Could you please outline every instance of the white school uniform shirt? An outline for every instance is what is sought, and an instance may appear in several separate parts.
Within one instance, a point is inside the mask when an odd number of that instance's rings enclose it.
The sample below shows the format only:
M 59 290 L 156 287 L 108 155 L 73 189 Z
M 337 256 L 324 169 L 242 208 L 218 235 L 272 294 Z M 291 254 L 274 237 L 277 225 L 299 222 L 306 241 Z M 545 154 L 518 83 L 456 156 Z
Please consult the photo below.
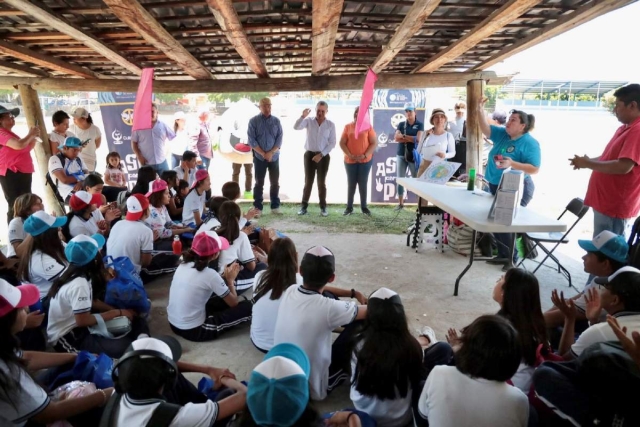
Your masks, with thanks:
M 506 383 L 477 378 L 472 378 L 462 373 L 455 366 L 436 366 L 430 373 L 420 396 L 418 407 L 420 414 L 429 421 L 429 425 L 435 427 L 458 427 L 463 426 L 486 427 L 526 427 L 528 423 L 529 411 L 529 404 L 527 396 L 517 388 Z
M 84 172 L 89 170 L 85 162 L 80 158 L 76 158 L 71 160 L 63 156 L 64 164 L 61 161 L 58 155 L 50 157 L 48 164 L 48 170 L 54 183 L 56 183 L 57 179 L 53 174 L 55 171 L 62 170 L 66 175 L 70 176 L 76 174 L 82 174 L 79 178 L 84 179 Z M 58 180 L 57 185 L 59 193 L 64 200 L 70 194 L 76 184 L 66 184 Z
M 22 367 L 12 366 L 10 370 L 5 362 L 0 360 L 0 371 L 5 375 L 15 380 L 19 383 L 18 389 L 11 394 L 12 402 L 0 398 L 0 426 L 6 426 L 21 427 L 25 425 L 27 421 L 43 411 L 50 404 L 50 398 L 45 390 L 42 389 Z M 16 356 L 23 357 L 21 350 Z
M 591 326 L 581 334 L 576 342 L 571 347 L 571 352 L 573 356 L 577 358 L 588 346 L 598 343 L 608 341 L 619 341 L 617 337 L 607 322 L 595 324 Z M 640 332 L 640 313 L 625 311 L 611 315 L 616 318 L 621 328 L 626 327 L 629 337 L 635 331 Z
M 169 300 L 167 311 L 169 323 L 175 327 L 184 330 L 192 329 L 201 326 L 206 320 L 206 304 L 209 299 L 214 294 L 223 299 L 231 292 L 222 278 L 214 269 L 206 268 L 199 272 L 194 267 L 194 262 L 181 264 L 175 271 L 170 288 Z
M 217 218 L 215 217 L 210 217 L 207 221 L 200 226 L 196 232 L 196 235 L 206 231 L 215 231 L 221 224 Z
M 160 238 L 172 238 L 172 231 L 170 227 L 173 223 L 170 217 L 167 207 L 163 205 L 159 208 L 150 205 L 150 215 L 143 221 L 154 231 L 158 231 L 160 234 Z
M 221 251 L 218 262 L 218 270 L 221 275 L 224 271 L 224 268 L 230 263 L 237 260 L 243 265 L 256 260 L 248 237 L 244 232 L 240 231 L 239 237 L 235 239 L 228 249 Z M 236 279 L 236 290 L 240 292 L 252 287 L 255 280 L 253 277 L 248 279 Z
M 445 159 L 449 159 L 454 157 L 456 153 L 455 148 L 455 139 L 452 134 L 448 132 L 445 132 L 440 135 L 430 134 L 420 143 L 417 150 L 420 154 L 423 160 L 430 160 L 439 152 L 445 153 Z
M 332 332 L 335 328 L 351 323 L 356 317 L 358 313 L 358 306 L 352 302 L 336 300 L 324 297 L 318 292 L 299 286 L 290 286 L 282 297 L 278 314 L 274 336 L 274 345 L 282 343 L 292 343 L 297 345 L 305 351 L 309 358 L 311 367 L 310 378 L 311 400 L 323 400 L 327 395 L 329 375 L 329 366 L 331 362 Z
M 105 219 L 99 209 L 94 210 L 89 219 L 86 220 L 78 215 L 74 215 L 69 223 L 69 231 L 72 238 L 80 235 L 84 235 L 91 236 L 99 232 L 98 222 L 99 222 Z
M 173 169 L 177 174 L 178 179 L 187 181 L 189 183 L 189 187 L 193 186 L 192 185 L 196 180 L 196 169 L 190 169 L 187 176 L 185 178 L 185 174 L 183 169 L 179 166 L 177 166 L 177 167 Z
M 526 394 L 530 393 L 532 382 L 532 377 L 535 370 L 535 367 L 527 365 L 523 360 L 519 366 L 516 372 L 511 379 L 511 383 Z
M 259 348 L 265 350 L 270 350 L 274 344 L 274 335 L 278 313 L 282 297 L 276 300 L 270 300 L 272 291 L 270 290 L 252 305 L 252 319 L 250 333 L 251 341 Z M 253 297 L 255 298 L 258 287 L 265 272 L 264 270 L 257 273 L 255 277 L 253 292 Z M 301 274 L 296 274 L 296 285 L 299 286 L 303 284 L 303 280 Z
M 66 268 L 68 264 L 66 261 L 62 264 L 49 255 L 39 250 L 35 250 L 30 256 L 29 267 L 29 282 L 35 285 L 40 292 L 40 299 L 44 298 L 48 293 L 52 284 L 61 274 Z
M 198 194 L 197 190 L 193 188 L 189 193 L 185 199 L 183 204 L 182 221 L 184 225 L 189 224 L 195 222 L 194 212 L 199 212 L 201 219 L 204 212 L 204 205 L 206 201 L 206 192 L 203 191 L 202 194 Z
M 56 296 L 50 300 L 49 316 L 47 330 L 48 341 L 51 345 L 55 345 L 59 339 L 77 327 L 74 315 L 78 314 L 90 312 L 92 305 L 92 288 L 90 283 L 85 277 L 77 277 L 61 287 Z
M 153 252 L 153 232 L 143 221 L 130 221 L 125 219 L 117 222 L 111 230 L 107 242 L 107 254 L 115 258 L 125 256 L 129 258 L 135 267 L 138 274 L 141 270 L 141 253 L 149 254 Z
M 13 246 L 14 243 L 22 243 L 28 234 L 24 230 L 24 223 L 23 219 L 19 217 L 14 217 L 10 222 L 8 227 L 9 241 L 9 245 L 7 245 L 7 251 L 6 258 L 16 256 L 15 250 Z
M 350 397 L 356 409 L 366 413 L 375 419 L 378 427 L 403 427 L 413 423 L 413 414 L 411 405 L 412 393 L 412 389 L 410 384 L 405 398 L 401 397 L 396 390 L 396 398 L 381 400 L 374 396 L 366 396 L 357 391 L 354 384 L 357 361 L 356 353 L 354 352 L 351 359 L 351 382 Z
M 135 400 L 125 394 L 121 400 L 114 417 L 116 421 L 113 427 L 145 426 L 150 420 L 155 410 L 163 400 L 158 399 Z M 177 414 L 173 420 L 169 425 L 171 427 L 208 427 L 213 426 L 217 418 L 219 410 L 218 403 L 208 400 L 204 403 L 196 404 L 192 403 L 188 403 L 180 408 Z
M 78 127 L 74 123 L 71 127 L 73 133 L 83 142 L 89 140 L 86 146 L 83 147 L 79 155 L 79 156 L 85 163 L 88 167 L 89 172 L 95 171 L 96 167 L 96 139 L 101 137 L 101 130 L 93 123 L 88 129 L 84 130 Z
M 76 135 L 72 132 L 67 130 L 64 135 L 60 135 L 57 133 L 53 131 L 48 135 L 49 141 L 54 141 L 56 146 L 58 147 L 62 145 L 67 137 L 73 137 Z

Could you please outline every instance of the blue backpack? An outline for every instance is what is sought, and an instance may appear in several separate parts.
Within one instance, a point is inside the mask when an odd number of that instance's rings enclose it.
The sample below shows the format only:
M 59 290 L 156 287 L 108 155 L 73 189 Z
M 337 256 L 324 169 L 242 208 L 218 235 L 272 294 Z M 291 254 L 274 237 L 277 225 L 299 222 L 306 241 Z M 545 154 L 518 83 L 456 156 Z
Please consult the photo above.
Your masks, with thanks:
M 105 256 L 104 261 L 105 267 L 114 269 L 116 276 L 111 280 L 107 284 L 105 299 L 105 303 L 119 309 L 131 309 L 143 314 L 150 312 L 151 305 L 149 300 L 141 278 L 130 259 L 127 257 L 122 257 L 114 258 L 110 256 Z

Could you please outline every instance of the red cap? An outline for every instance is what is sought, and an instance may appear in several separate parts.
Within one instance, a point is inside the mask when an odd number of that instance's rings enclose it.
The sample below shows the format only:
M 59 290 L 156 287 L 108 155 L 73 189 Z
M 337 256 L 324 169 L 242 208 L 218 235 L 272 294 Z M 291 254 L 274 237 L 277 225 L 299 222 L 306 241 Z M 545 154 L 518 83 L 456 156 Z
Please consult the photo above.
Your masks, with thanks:
M 140 194 L 134 194 L 129 197 L 126 202 L 127 210 L 126 219 L 132 221 L 137 221 L 141 219 L 144 213 L 149 207 L 149 201 L 144 195 Z
M 78 191 L 71 196 L 69 203 L 70 208 L 74 211 L 80 211 L 93 204 L 93 205 L 100 206 L 102 203 L 102 197 L 100 193 L 89 194 L 88 192 L 84 191 Z

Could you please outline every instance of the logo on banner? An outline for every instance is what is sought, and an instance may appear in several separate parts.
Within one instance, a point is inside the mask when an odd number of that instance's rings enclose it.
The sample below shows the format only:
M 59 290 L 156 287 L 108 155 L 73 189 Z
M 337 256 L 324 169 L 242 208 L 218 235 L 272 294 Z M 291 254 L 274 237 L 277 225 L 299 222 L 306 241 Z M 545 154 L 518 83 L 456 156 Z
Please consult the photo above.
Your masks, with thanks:
M 391 126 L 395 129 L 397 129 L 398 125 L 402 122 L 406 121 L 406 118 L 404 114 L 394 114 L 391 118 Z
M 378 146 L 382 148 L 387 146 L 387 144 L 389 140 L 388 135 L 383 132 L 379 134 L 378 139 Z
M 129 126 L 132 126 L 133 122 L 133 113 L 134 113 L 132 108 L 128 108 L 123 110 L 121 114 L 121 118 L 124 123 Z
M 123 143 L 123 136 L 121 132 L 117 129 L 115 129 L 112 133 L 111 135 L 113 140 L 113 144 L 118 145 Z

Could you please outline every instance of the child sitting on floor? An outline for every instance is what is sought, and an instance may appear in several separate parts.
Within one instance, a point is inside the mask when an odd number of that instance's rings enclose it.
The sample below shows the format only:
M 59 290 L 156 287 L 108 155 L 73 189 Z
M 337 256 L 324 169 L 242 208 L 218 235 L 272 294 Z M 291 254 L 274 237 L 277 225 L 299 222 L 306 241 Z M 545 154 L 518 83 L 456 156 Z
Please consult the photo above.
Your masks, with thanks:
M 205 211 L 206 196 L 206 192 L 210 190 L 211 186 L 210 176 L 206 170 L 201 169 L 196 172 L 195 181 L 191 186 L 190 190 L 184 201 L 182 216 L 182 224 L 187 225 L 194 223 L 197 228 L 203 223 L 203 215 Z

